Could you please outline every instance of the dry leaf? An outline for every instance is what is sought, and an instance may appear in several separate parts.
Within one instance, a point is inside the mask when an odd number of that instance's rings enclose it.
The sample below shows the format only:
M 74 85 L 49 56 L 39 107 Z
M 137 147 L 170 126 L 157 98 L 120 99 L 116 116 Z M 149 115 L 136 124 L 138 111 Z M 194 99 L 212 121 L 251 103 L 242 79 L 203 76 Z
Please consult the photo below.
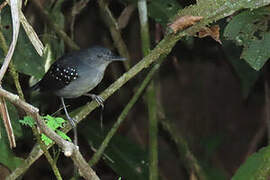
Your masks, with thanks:
M 217 25 L 215 25 L 211 27 L 210 28 L 206 27 L 200 30 L 198 36 L 200 38 L 202 38 L 208 36 L 212 37 L 214 40 L 221 44 L 223 43 L 220 40 L 220 27 Z
M 170 27 L 173 31 L 175 33 L 186 28 L 191 26 L 195 24 L 202 19 L 204 18 L 201 16 L 195 16 L 185 15 L 187 16 L 183 16 L 176 19 L 173 23 L 169 25 L 169 29 Z

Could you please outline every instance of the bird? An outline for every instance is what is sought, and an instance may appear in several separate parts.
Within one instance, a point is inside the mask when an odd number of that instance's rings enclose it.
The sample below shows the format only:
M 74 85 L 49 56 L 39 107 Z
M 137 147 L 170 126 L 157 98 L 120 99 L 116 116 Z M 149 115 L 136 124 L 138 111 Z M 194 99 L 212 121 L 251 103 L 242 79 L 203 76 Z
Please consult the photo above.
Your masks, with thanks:
M 105 70 L 110 63 L 114 61 L 125 61 L 126 58 L 115 55 L 112 51 L 107 48 L 99 46 L 94 46 L 87 49 L 78 50 L 67 54 L 61 57 L 52 64 L 41 80 L 31 87 L 31 90 L 37 90 L 44 93 L 51 93 L 55 95 L 60 98 L 65 114 L 71 125 L 75 129 L 77 121 L 69 116 L 64 100 L 65 99 L 76 98 L 84 95 L 90 97 L 103 107 L 104 99 L 101 97 L 95 94 L 88 93 L 100 83 L 103 78 Z

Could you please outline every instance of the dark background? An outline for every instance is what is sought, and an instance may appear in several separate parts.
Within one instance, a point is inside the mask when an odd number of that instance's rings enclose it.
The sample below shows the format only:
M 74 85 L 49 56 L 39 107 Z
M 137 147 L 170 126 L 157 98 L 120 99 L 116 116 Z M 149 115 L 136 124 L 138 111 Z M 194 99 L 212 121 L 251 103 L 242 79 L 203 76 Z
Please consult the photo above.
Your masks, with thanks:
M 221 37 L 222 45 L 209 37 L 204 38 L 190 37 L 179 41 L 165 60 L 155 78 L 159 85 L 158 97 L 164 110 L 164 118 L 170 119 L 178 132 L 188 143 L 190 150 L 213 179 L 229 179 L 250 154 L 267 144 L 265 117 L 264 77 L 259 77 L 255 84 L 247 92 L 243 91 L 240 79 L 232 66 L 230 56 L 239 57 L 242 49 L 223 39 L 221 30 Z M 97 1 L 91 0 L 76 18 L 75 25 L 74 40 L 82 49 L 95 45 L 103 45 L 116 51 L 113 45 L 109 30 L 101 18 Z M 143 95 L 134 106 L 117 133 L 119 137 L 124 137 L 132 144 L 136 145 L 147 158 L 148 134 L 148 113 L 145 98 Z M 190 179 L 181 156 L 177 151 L 174 143 L 165 129 L 160 125 L 159 130 L 159 173 L 162 179 L 172 180 L 185 179 Z M 104 127 L 109 129 L 130 99 L 144 78 L 148 68 L 130 81 L 105 102 L 104 117 Z M 131 55 L 131 65 L 136 64 L 142 57 L 139 20 L 137 10 L 134 10 L 127 27 L 122 30 L 122 35 Z M 94 137 L 91 131 L 94 123 L 100 132 L 100 108 L 98 108 L 78 125 L 79 139 L 79 146 L 85 158 L 89 160 L 94 152 L 89 143 L 89 136 Z M 47 161 L 43 156 L 31 166 L 22 179 L 28 180 L 37 179 L 42 180 L 55 178 Z M 27 100 L 35 104 L 41 109 L 43 114 L 52 114 L 61 107 L 60 102 L 56 97 L 48 97 L 44 95 L 31 96 L 27 94 Z M 102 82 L 93 92 L 100 93 L 125 72 L 124 67 L 121 63 L 114 63 L 109 66 Z M 23 127 L 24 137 L 19 140 L 15 152 L 18 156 L 26 157 L 34 144 L 33 137 L 29 128 Z M 93 168 L 102 180 L 118 179 L 121 175 L 112 169 L 106 161 L 102 160 Z M 35 29 L 41 38 L 44 34 L 44 24 L 29 1 L 24 11 L 27 17 L 32 20 Z M 72 161 L 61 154 L 57 164 L 64 179 L 72 178 L 73 168 Z M 65 16 L 65 31 L 69 33 L 69 14 L 73 3 L 68 0 L 63 3 L 61 10 Z M 120 1 L 110 1 L 110 7 L 115 17 L 118 17 L 127 4 Z M 86 96 L 76 99 L 67 101 L 70 111 L 83 105 L 90 100 Z M 154 36 L 156 28 L 154 19 L 150 19 L 150 33 L 152 37 L 152 47 L 155 47 Z M 25 93 L 29 86 L 28 82 L 29 76 L 22 75 L 21 80 Z M 184 7 L 192 2 L 179 0 L 179 4 Z M 127 153 L 130 157 L 134 156 L 133 150 L 127 148 Z M 226 20 L 217 22 L 221 28 L 225 26 Z M 45 7 L 46 1 L 40 1 Z M 65 47 L 65 53 L 71 50 Z M 57 151 L 56 146 L 50 152 Z M 239 58 L 234 60 L 246 62 Z

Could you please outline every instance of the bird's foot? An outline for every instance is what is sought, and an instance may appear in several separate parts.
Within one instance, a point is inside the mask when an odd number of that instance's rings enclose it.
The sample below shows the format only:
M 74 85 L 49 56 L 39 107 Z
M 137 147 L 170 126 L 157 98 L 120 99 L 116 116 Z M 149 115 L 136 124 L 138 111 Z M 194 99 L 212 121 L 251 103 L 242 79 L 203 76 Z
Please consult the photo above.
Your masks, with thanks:
M 95 100 L 98 104 L 100 106 L 103 108 L 104 108 L 104 99 L 100 96 L 93 94 L 84 94 L 84 95 L 92 98 L 92 100 Z
M 69 116 L 67 118 L 73 128 L 75 128 L 77 123 L 78 123 L 76 119 L 72 118 Z

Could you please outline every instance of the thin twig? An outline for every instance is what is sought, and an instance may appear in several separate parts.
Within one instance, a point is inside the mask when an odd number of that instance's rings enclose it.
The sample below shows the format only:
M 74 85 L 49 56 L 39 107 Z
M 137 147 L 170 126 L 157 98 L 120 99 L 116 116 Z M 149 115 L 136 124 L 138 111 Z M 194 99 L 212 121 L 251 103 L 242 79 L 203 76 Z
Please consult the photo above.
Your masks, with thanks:
M 77 15 L 85 8 L 89 1 L 90 0 L 81 0 L 77 2 L 76 1 L 72 1 L 74 2 L 74 4 L 71 11 L 71 15 L 70 28 L 70 36 L 73 41 L 74 39 L 74 28 L 76 16 Z
M 0 99 L 0 110 L 3 121 L 3 123 L 5 127 L 9 142 L 10 146 L 10 148 L 15 148 L 16 146 L 15 135 L 14 137 L 13 129 L 11 123 L 9 114 L 6 103 L 5 99 L 2 96 Z
M 117 20 L 119 28 L 119 29 L 123 29 L 127 26 L 132 14 L 136 8 L 137 7 L 133 4 L 129 4 L 122 12 L 118 19 Z
M 66 156 L 71 157 L 73 161 L 76 165 L 80 171 L 82 176 L 87 179 L 99 180 L 97 179 L 99 179 L 96 175 L 94 171 L 89 167 L 91 166 L 86 166 L 87 163 L 80 153 L 77 147 L 72 143 L 63 139 L 57 134 L 49 128 L 46 125 L 43 120 L 38 113 L 38 109 L 22 100 L 16 95 L 9 92 L 1 88 L 0 89 L 0 96 L 5 98 L 15 105 L 23 109 L 24 111 L 28 113 L 35 119 L 38 126 L 42 131 L 42 132 L 57 143 L 62 149 L 65 155 Z
M 201 14 L 195 14 L 198 15 L 204 16 L 204 20 L 193 26 L 176 34 L 168 34 L 149 54 L 149 55 L 144 58 L 132 68 L 124 74 L 116 81 L 101 94 L 101 95 L 105 101 L 109 97 L 120 88 L 127 82 L 136 75 L 155 61 L 161 56 L 166 56 L 171 50 L 174 46 L 177 41 L 183 37 L 189 34 L 193 34 L 197 32 L 207 24 L 212 23 L 210 22 L 216 21 L 232 14 L 239 10 L 244 8 L 248 8 L 249 1 L 245 0 L 246 3 L 243 3 L 244 0 L 241 0 L 242 3 L 236 3 L 232 5 L 228 6 L 223 5 L 228 1 L 223 1 L 224 4 L 220 3 L 218 7 L 212 7 L 213 12 L 209 13 L 207 9 L 199 11 L 196 11 L 199 7 L 195 5 L 180 11 L 178 14 L 190 12 L 198 12 Z M 18 167 L 15 171 L 12 172 L 10 176 L 17 177 L 24 173 L 42 154 L 37 145 L 35 145 L 32 151 L 29 155 L 25 162 L 22 166 Z M 83 119 L 95 109 L 99 105 L 95 102 L 91 102 L 80 108 L 78 113 L 78 109 L 71 113 L 75 119 L 79 122 Z M 257 3 L 257 7 L 261 7 L 270 4 L 270 0 Z M 71 130 L 71 126 L 67 125 L 64 129 L 64 132 Z M 220 10 L 220 6 L 224 6 L 222 10 Z
M 184 157 L 182 159 L 184 162 L 186 169 L 187 167 L 188 172 L 194 172 L 199 179 L 202 180 L 206 180 L 207 178 L 207 177 L 204 171 L 198 162 L 196 158 L 192 153 L 190 150 L 188 145 L 186 141 L 179 133 L 178 129 L 174 128 L 177 127 L 168 120 L 169 119 L 164 118 L 160 118 L 160 122 L 163 127 L 170 135 L 170 136 L 176 145 L 180 157 Z
M 54 161 L 46 147 L 46 146 L 43 141 L 42 142 L 39 132 L 38 134 L 38 129 L 34 126 L 32 129 L 33 133 L 37 140 L 37 141 L 41 148 L 44 153 L 44 154 L 50 165 L 55 175 L 57 180 L 62 180 L 62 178 L 58 168 L 54 162 Z M 11 75 L 13 78 L 17 91 L 19 95 L 19 98 L 25 101 L 21 86 L 19 82 L 19 75 L 11 61 L 9 71 Z M 27 115 L 29 115 L 28 113 Z
M 150 71 L 149 71 L 146 77 L 143 81 L 138 89 L 131 99 L 125 107 L 108 133 L 102 143 L 89 162 L 90 166 L 92 166 L 96 164 L 99 160 L 103 153 L 105 149 L 108 145 L 111 139 L 117 131 L 120 126 L 125 119 L 128 113 L 137 101 L 140 96 L 152 78 L 155 73 L 159 68 L 162 61 L 161 59 Z
M 52 169 L 54 173 L 57 180 L 61 180 L 64 178 L 62 178 L 59 170 L 54 160 L 47 149 L 46 145 L 44 143 L 41 139 L 41 137 L 36 127 L 33 127 L 32 130 L 34 135 L 37 139 L 37 141 L 41 148 L 44 153 L 44 154 Z
M 0 105 L 1 113 L 3 121 L 5 127 L 9 142 L 10 146 L 10 148 L 16 147 L 16 143 L 15 138 L 13 131 L 12 125 L 10 121 L 9 113 L 7 109 L 6 103 L 4 98 L 1 98 L 1 103 Z M 0 45 L 5 55 L 8 51 L 8 47 L 5 40 L 4 36 L 0 30 Z
M 58 36 L 62 38 L 69 48 L 76 50 L 80 49 L 78 45 L 73 41 L 72 40 L 60 27 L 51 20 L 49 16 L 47 11 L 44 10 L 40 4 L 41 3 L 37 0 L 32 0 L 34 8 L 38 11 L 36 11 L 41 18 L 50 26 L 50 28 L 54 29 Z
M 99 0 L 98 2 L 103 19 L 106 24 L 110 30 L 114 43 L 115 47 L 117 47 L 118 51 L 122 57 L 126 57 L 128 60 L 124 62 L 125 69 L 128 70 L 130 67 L 130 63 L 131 57 L 129 53 L 128 49 L 121 35 L 121 32 L 117 22 L 110 10 L 108 5 L 108 1 L 104 0 Z

